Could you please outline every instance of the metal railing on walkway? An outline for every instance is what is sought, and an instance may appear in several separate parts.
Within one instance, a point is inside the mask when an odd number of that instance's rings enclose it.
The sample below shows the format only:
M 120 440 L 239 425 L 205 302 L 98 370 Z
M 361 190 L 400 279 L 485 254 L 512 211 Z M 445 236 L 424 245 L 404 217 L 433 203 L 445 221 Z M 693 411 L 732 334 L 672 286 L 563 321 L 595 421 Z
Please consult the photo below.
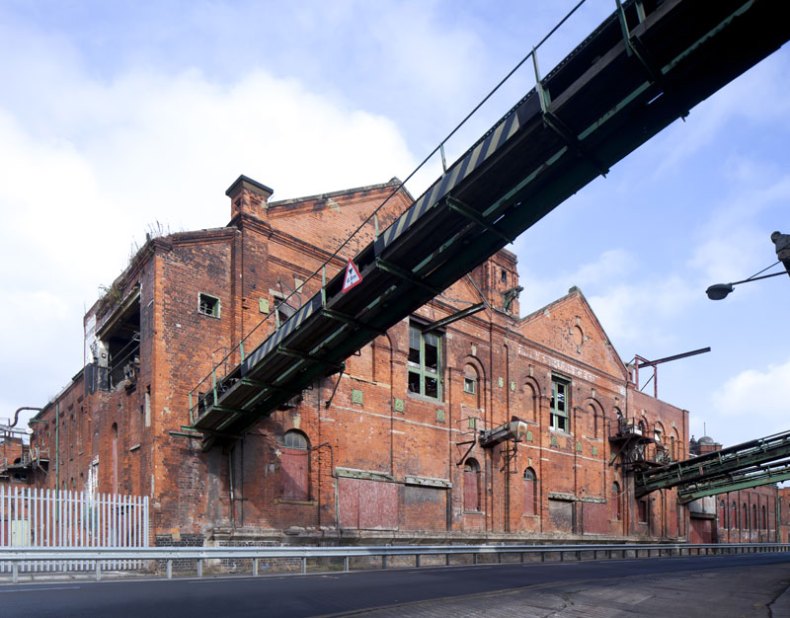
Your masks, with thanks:
M 790 552 L 789 543 L 697 544 L 586 544 L 564 545 L 423 545 L 335 547 L 240 547 L 74 548 L 31 547 L 21 548 L 0 548 L 0 565 L 11 572 L 10 582 L 17 583 L 21 573 L 36 571 L 31 566 L 39 562 L 63 564 L 73 561 L 88 565 L 97 582 L 111 570 L 113 574 L 139 572 L 173 578 L 174 569 L 183 575 L 202 577 L 207 574 L 259 575 L 263 572 L 282 574 L 304 574 L 322 572 L 346 572 L 375 569 L 535 562 L 654 558 L 665 557 L 728 555 L 736 554 Z M 118 569 L 119 564 L 146 565 L 133 571 Z

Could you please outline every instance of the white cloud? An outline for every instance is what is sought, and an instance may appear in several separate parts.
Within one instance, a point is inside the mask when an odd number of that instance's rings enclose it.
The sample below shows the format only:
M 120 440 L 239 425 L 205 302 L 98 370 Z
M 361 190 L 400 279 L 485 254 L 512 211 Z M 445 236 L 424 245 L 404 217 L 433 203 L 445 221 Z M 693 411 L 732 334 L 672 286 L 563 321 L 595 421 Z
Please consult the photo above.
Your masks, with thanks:
M 140 71 L 126 73 L 105 84 L 72 69 L 58 96 L 46 98 L 41 85 L 30 84 L 41 113 L 50 115 L 51 123 L 44 128 L 31 123 L 24 113 L 0 100 L 0 212 L 3 218 L 0 236 L 5 258 L 0 263 L 0 285 L 6 292 L 6 310 L 2 331 L 4 380 L 13 385 L 19 399 L 44 403 L 81 367 L 82 312 L 98 297 L 97 286 L 109 284 L 126 266 L 133 241 L 142 242 L 147 228 L 156 221 L 173 230 L 224 226 L 231 212 L 224 191 L 241 172 L 273 187 L 277 199 L 387 181 L 394 175 L 406 176 L 414 161 L 396 126 L 389 119 L 341 104 L 292 80 L 279 79 L 259 70 L 232 84 L 216 84 L 194 69 L 174 75 Z
M 666 343 L 669 335 L 669 324 L 692 303 L 700 299 L 700 291 L 694 283 L 676 274 L 661 275 L 649 274 L 640 277 L 640 269 L 644 267 L 639 258 L 622 249 L 611 249 L 603 252 L 593 261 L 579 266 L 574 272 L 561 274 L 553 273 L 550 278 L 538 278 L 525 269 L 521 283 L 526 289 L 524 299 L 530 304 L 524 308 L 529 312 L 565 294 L 570 287 L 575 285 L 583 291 L 607 333 L 619 348 L 626 350 L 638 346 L 642 349 L 660 342 Z
M 784 123 L 790 110 L 790 99 L 784 86 L 790 78 L 790 64 L 784 54 L 774 54 L 737 79 L 730 83 L 690 112 L 687 122 L 677 123 L 660 139 L 662 153 L 661 163 L 656 170 L 656 175 L 661 176 L 673 173 L 693 155 L 719 138 L 726 127 L 742 129 L 759 125 L 770 127 L 774 122 Z M 755 101 L 755 93 L 759 93 L 759 101 Z
M 790 360 L 781 364 L 769 366 L 763 369 L 750 369 L 744 370 L 728 379 L 712 396 L 712 404 L 716 413 L 733 420 L 747 419 L 755 428 L 755 435 L 761 435 L 789 429 L 788 402 L 790 402 Z

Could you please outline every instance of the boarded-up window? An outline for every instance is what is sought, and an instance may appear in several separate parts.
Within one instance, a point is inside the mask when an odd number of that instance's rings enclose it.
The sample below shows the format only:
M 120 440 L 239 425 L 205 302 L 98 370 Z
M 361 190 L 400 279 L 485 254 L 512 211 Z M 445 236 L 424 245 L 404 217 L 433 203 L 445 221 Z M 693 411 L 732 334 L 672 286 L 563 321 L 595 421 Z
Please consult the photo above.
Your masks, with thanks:
M 291 430 L 284 435 L 280 461 L 282 484 L 282 498 L 287 500 L 306 501 L 310 499 L 309 483 L 310 467 L 310 457 L 309 442 L 303 433 Z
M 549 498 L 548 503 L 550 521 L 555 530 L 563 532 L 573 532 L 574 510 L 574 503 L 570 501 Z
M 480 467 L 476 459 L 468 458 L 464 465 L 464 478 L 463 484 L 464 511 L 480 511 Z
M 524 384 L 524 417 L 529 420 L 533 421 L 537 421 L 537 412 L 538 406 L 537 404 L 538 400 L 535 388 L 530 384 Z
M 647 499 L 642 499 L 637 502 L 638 510 L 638 521 L 641 523 L 649 523 L 649 512 L 648 503 Z
M 398 490 L 399 486 L 395 483 L 353 478 L 342 477 L 338 479 L 339 521 L 341 528 L 352 529 L 394 530 L 398 528 Z
M 622 519 L 622 508 L 621 491 L 619 483 L 615 481 L 612 483 L 611 492 L 611 499 L 613 506 L 613 512 L 614 518 L 618 521 Z
M 535 473 L 532 468 L 527 468 L 524 473 L 524 514 L 530 516 L 535 515 L 537 511 L 537 481 Z

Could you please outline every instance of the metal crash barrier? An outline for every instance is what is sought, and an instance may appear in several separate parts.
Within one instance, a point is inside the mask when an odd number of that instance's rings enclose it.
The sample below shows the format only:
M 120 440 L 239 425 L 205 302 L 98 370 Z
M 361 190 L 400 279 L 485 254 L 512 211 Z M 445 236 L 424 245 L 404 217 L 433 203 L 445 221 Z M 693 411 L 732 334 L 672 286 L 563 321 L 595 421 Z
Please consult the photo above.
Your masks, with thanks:
M 65 548 L 0 548 L 0 565 L 10 567 L 10 582 L 17 583 L 23 573 L 32 578 L 53 577 L 54 573 L 35 572 L 35 565 L 43 561 L 65 565 L 72 561 L 91 564 L 88 570 L 98 582 L 104 575 L 123 576 L 135 574 L 173 578 L 175 570 L 182 576 L 230 575 L 297 574 L 356 571 L 393 568 L 446 567 L 455 565 L 521 563 L 530 562 L 697 557 L 740 554 L 789 552 L 790 544 L 779 543 L 701 544 L 661 544 L 504 545 L 427 545 L 332 547 L 249 547 Z M 117 564 L 137 564 L 145 567 L 132 570 L 119 569 Z

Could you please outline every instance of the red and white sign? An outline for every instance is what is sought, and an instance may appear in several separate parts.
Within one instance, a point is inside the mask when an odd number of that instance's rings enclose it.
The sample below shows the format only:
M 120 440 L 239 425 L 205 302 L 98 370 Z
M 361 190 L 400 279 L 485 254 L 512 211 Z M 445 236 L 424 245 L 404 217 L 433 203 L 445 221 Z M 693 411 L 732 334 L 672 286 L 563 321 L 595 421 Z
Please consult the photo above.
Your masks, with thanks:
M 342 291 L 344 293 L 357 285 L 363 280 L 358 268 L 352 260 L 348 260 L 347 266 L 346 266 Z

